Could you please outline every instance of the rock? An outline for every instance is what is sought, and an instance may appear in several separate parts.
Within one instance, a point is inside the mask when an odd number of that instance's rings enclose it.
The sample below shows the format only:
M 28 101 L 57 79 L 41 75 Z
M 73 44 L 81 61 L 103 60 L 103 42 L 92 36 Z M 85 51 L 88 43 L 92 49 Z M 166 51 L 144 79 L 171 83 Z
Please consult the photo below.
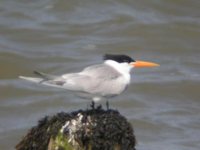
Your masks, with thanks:
M 132 126 L 118 111 L 110 109 L 109 110 L 105 110 L 100 107 L 94 109 L 80 110 L 69 113 L 62 112 L 57 114 L 54 116 L 47 116 L 40 120 L 37 126 L 32 128 L 28 133 L 16 147 L 17 150 L 135 150 L 136 139 L 135 138 Z

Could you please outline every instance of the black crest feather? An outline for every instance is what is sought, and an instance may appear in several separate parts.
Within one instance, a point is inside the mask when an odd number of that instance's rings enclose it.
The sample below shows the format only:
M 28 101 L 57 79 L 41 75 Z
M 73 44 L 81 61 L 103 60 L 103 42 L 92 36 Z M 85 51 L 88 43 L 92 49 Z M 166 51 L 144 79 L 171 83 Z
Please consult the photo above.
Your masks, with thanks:
M 126 55 L 118 54 L 105 54 L 103 58 L 105 60 L 113 60 L 120 63 L 127 62 L 127 63 L 134 62 L 136 61 L 130 57 Z

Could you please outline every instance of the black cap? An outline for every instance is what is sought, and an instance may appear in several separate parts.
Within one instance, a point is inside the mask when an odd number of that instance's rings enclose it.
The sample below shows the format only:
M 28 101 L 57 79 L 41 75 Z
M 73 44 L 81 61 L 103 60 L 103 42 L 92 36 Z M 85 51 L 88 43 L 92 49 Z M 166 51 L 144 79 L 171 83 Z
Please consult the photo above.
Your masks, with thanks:
M 135 60 L 130 57 L 126 55 L 116 54 L 105 54 L 103 58 L 105 60 L 113 60 L 119 63 L 127 62 L 128 63 L 135 62 Z

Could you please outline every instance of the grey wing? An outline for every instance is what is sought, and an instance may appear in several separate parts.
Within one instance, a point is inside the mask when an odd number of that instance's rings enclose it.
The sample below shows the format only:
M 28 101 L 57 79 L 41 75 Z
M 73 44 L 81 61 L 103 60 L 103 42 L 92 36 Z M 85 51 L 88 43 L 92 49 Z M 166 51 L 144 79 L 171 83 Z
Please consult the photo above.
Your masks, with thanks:
M 92 76 L 96 78 L 104 80 L 108 80 L 118 78 L 121 74 L 117 71 L 111 67 L 105 64 L 100 64 L 98 65 L 94 65 L 86 68 L 80 73 L 86 74 L 90 76 Z
M 87 84 L 89 84 L 86 88 L 89 93 L 96 94 L 102 96 L 111 96 L 119 94 L 125 87 L 123 86 L 119 86 L 117 85 L 119 80 L 121 79 L 121 74 L 108 65 L 103 64 L 101 65 L 95 65 L 84 69 L 81 73 L 81 74 L 88 75 L 90 78 L 90 83 L 89 80 Z
M 82 72 L 78 73 L 66 74 L 61 77 L 64 78 L 66 82 L 63 86 L 67 89 L 77 91 L 81 91 L 89 93 L 102 93 L 103 88 L 105 88 L 105 84 L 111 85 L 110 83 L 116 81 L 112 81 L 120 76 L 120 74 L 111 67 L 103 64 L 101 65 L 95 65 L 85 68 Z
M 66 74 L 62 76 L 62 77 L 65 82 L 62 86 L 64 87 L 62 88 L 65 88 L 69 90 L 75 91 L 79 91 L 86 92 L 89 90 L 88 87 L 93 88 L 92 86 L 96 86 L 94 85 L 89 84 L 91 83 L 93 79 L 89 76 L 80 74 L 81 73 L 73 73 L 71 74 Z

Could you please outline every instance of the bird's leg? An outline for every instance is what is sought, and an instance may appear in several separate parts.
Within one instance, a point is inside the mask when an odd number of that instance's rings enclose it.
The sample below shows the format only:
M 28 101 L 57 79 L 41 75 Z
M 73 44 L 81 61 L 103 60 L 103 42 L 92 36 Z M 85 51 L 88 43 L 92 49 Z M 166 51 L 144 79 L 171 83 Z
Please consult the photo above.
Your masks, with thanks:
M 90 107 L 93 109 L 95 109 L 95 102 L 92 100 Z

